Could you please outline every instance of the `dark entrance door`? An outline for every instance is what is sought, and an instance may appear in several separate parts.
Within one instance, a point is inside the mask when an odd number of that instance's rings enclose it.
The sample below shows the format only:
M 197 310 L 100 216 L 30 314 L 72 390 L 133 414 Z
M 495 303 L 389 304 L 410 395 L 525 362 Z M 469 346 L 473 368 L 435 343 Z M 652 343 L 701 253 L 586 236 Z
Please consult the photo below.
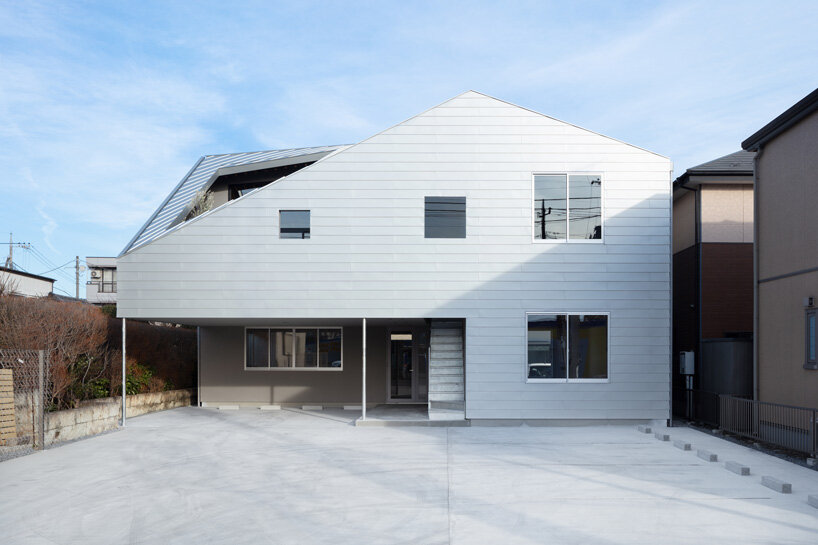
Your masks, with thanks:
M 417 403 L 427 401 L 428 364 L 426 359 L 425 348 L 416 343 L 412 333 L 407 331 L 392 331 L 390 337 L 389 398 L 391 402 Z

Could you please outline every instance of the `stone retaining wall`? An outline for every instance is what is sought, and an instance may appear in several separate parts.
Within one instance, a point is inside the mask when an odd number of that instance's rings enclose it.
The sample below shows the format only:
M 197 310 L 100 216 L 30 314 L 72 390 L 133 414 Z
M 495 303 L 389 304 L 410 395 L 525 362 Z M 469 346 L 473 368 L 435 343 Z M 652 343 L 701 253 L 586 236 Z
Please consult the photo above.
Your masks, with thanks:
M 110 397 L 82 402 L 78 408 L 48 413 L 46 415 L 46 424 L 45 439 L 46 445 L 77 439 L 117 428 L 119 425 L 121 405 L 121 397 Z M 127 396 L 126 402 L 128 418 L 158 411 L 191 405 L 194 398 L 194 389 L 183 389 L 154 393 L 149 393 Z

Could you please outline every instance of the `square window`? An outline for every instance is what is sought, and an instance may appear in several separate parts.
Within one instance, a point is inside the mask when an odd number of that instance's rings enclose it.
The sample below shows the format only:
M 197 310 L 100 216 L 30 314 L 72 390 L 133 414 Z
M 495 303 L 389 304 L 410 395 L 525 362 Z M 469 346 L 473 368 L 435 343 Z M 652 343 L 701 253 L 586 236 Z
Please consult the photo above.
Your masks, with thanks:
M 466 238 L 466 197 L 425 197 L 425 238 Z
M 534 176 L 533 185 L 533 236 L 535 240 L 570 241 L 602 240 L 602 180 L 600 175 L 576 174 L 543 174 Z
M 280 210 L 280 238 L 285 239 L 310 239 L 310 210 Z
M 246 329 L 246 367 L 251 368 L 265 368 L 269 366 L 269 331 L 266 329 Z

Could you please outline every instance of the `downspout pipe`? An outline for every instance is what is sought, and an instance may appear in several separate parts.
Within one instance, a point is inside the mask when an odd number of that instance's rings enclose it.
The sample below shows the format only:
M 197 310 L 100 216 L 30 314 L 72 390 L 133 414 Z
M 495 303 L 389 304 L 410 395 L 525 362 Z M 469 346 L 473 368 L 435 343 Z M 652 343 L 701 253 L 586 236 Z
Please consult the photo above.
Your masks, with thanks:
M 758 195 L 759 193 L 759 160 L 763 152 L 763 146 L 759 145 L 753 160 L 753 264 L 753 381 L 753 400 L 759 400 L 759 357 L 758 353 L 759 347 L 759 248 L 759 203 Z

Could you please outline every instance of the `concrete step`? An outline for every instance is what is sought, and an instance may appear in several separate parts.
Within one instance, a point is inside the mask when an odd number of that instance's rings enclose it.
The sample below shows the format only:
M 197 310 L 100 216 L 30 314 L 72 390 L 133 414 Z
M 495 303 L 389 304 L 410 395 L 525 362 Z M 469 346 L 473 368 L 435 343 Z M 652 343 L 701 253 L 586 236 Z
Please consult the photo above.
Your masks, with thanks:
M 464 401 L 464 393 L 452 393 L 434 392 L 430 392 L 429 397 L 430 401 L 435 402 L 440 401 L 445 402 L 449 402 Z
M 456 421 L 465 420 L 465 411 L 460 410 L 440 409 L 431 409 L 428 414 L 429 420 L 436 421 Z
M 463 376 L 463 367 L 459 365 L 458 366 L 452 365 L 444 366 L 440 365 L 442 366 L 432 367 L 429 369 L 434 371 L 429 373 L 430 376 L 435 376 L 454 375 Z

